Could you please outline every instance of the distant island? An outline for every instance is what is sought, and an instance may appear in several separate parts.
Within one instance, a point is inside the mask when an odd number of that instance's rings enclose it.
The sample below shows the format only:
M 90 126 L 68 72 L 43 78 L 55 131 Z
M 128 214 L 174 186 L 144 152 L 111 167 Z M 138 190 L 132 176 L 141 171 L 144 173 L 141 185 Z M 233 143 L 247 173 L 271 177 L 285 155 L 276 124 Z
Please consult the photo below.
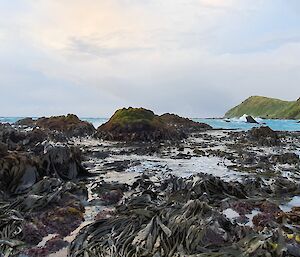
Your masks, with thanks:
M 240 104 L 226 112 L 224 117 L 227 118 L 241 117 L 245 114 L 257 117 L 273 119 L 300 119 L 300 98 L 295 101 L 286 101 L 278 99 L 260 96 L 251 96 L 244 101 Z

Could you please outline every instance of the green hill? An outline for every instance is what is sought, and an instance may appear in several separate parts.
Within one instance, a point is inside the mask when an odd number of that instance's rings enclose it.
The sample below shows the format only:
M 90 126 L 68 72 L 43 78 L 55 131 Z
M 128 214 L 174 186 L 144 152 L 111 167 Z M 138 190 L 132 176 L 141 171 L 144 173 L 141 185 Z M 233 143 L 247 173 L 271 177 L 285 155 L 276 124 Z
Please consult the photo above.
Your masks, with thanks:
M 271 98 L 259 96 L 252 96 L 247 99 L 237 106 L 231 109 L 226 113 L 224 117 L 227 118 L 241 117 L 245 114 L 257 117 L 275 119 L 300 119 L 300 98 L 296 101 L 285 101 L 278 99 Z

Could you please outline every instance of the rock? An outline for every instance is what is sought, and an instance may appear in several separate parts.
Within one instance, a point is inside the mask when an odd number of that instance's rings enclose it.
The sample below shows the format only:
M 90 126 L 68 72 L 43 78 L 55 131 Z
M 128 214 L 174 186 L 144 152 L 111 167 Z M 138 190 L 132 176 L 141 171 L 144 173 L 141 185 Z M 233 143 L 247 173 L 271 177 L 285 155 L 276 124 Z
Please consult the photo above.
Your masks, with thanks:
M 251 116 L 246 116 L 246 122 L 249 123 L 253 123 L 258 124 L 258 122 Z
M 262 126 L 260 127 L 255 127 L 248 131 L 248 137 L 250 140 L 255 142 L 260 145 L 265 146 L 276 146 L 280 144 L 281 142 L 277 133 L 267 126 Z
M 177 130 L 181 133 L 189 133 L 202 131 L 206 131 L 212 129 L 212 127 L 210 125 L 203 123 L 196 122 L 191 120 L 190 119 L 181 117 L 175 114 L 174 114 L 167 113 L 160 116 L 160 119 L 169 126 L 174 128 Z
M 300 190 L 300 185 L 297 183 L 287 178 L 282 178 L 278 177 L 278 178 L 273 179 L 271 185 L 270 183 L 270 187 L 274 194 L 280 195 L 285 194 L 291 193 L 292 194 L 299 194 Z
M 71 180 L 81 176 L 90 175 L 81 164 L 81 153 L 79 149 L 75 148 L 70 148 L 67 146 L 62 145 L 58 146 L 53 146 L 48 144 L 45 147 L 44 151 L 35 156 L 22 152 L 7 152 L 0 159 L 0 189 L 9 194 L 20 194 L 27 191 L 42 177 L 46 175 L 52 177 L 56 177 L 65 180 Z M 4 143 L 0 143 L 1 146 Z
M 81 164 L 81 153 L 79 149 L 74 147 L 70 148 L 64 145 L 56 145 L 47 144 L 45 147 L 44 154 L 41 158 L 42 167 L 45 174 L 43 175 L 58 177 L 64 180 L 71 180 L 81 176 L 85 176 L 90 174 L 86 170 Z
M 58 138 L 54 133 L 47 133 L 46 131 L 36 128 L 32 130 L 28 131 L 20 131 L 16 129 L 9 125 L 0 125 L 0 142 L 2 142 L 6 144 L 9 150 L 22 150 L 26 151 L 29 150 L 33 150 L 37 144 L 41 143 L 47 139 L 53 140 L 54 141 L 58 141 L 55 139 L 60 139 L 60 141 L 63 141 L 63 138 L 61 137 Z
M 35 126 L 36 121 L 29 117 L 22 119 L 17 121 L 16 123 L 15 121 L 15 125 L 24 126 L 31 127 Z
M 152 111 L 142 108 L 131 108 L 124 108 L 116 111 L 114 115 L 110 119 L 108 122 L 100 126 L 97 130 L 96 137 L 107 140 L 120 141 L 150 141 L 173 140 L 177 140 L 181 139 L 185 136 L 179 134 L 176 130 L 169 127 L 159 119 L 159 116 L 155 115 Z
M 0 157 L 2 157 L 8 154 L 8 146 L 5 144 L 1 142 L 0 143 Z
M 100 126 L 97 130 L 96 137 L 106 140 L 123 141 L 143 141 L 150 142 L 148 141 L 179 140 L 187 137 L 187 134 L 196 131 L 203 131 L 211 128 L 209 125 L 192 121 L 173 114 L 165 114 L 161 116 L 156 115 L 150 110 L 142 108 L 134 108 L 130 107 L 117 110 L 108 122 Z
M 272 155 L 270 158 L 272 162 L 276 163 L 285 164 L 290 164 L 290 165 L 294 164 L 298 164 L 300 161 L 299 156 L 297 154 L 290 152 L 292 153 L 286 153 L 279 155 L 281 154 L 276 155 Z
M 0 159 L 0 189 L 9 194 L 18 194 L 23 193 L 28 190 L 37 182 L 38 178 L 38 163 L 34 160 L 28 154 L 18 153 L 10 153 Z
M 94 134 L 95 130 L 95 129 L 91 123 L 85 121 L 81 121 L 76 115 L 72 114 L 68 114 L 67 116 L 55 116 L 48 118 L 42 117 L 44 118 L 40 118 L 36 121 L 35 125 L 44 129 L 52 130 L 57 131 L 64 133 L 67 137 L 77 137 L 90 136 Z
M 18 131 L 10 125 L 8 124 L 0 124 L 0 142 L 7 144 L 9 150 L 14 150 L 16 149 L 18 144 L 25 139 L 26 139 L 26 133 Z

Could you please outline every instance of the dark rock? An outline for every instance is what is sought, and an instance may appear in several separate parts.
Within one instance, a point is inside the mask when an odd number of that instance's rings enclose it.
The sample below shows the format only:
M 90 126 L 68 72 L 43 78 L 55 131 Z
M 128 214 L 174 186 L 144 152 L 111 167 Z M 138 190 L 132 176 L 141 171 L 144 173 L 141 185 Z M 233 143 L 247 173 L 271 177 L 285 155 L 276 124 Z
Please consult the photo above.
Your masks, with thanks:
M 0 142 L 7 144 L 9 150 L 14 150 L 18 147 L 16 146 L 25 139 L 26 139 L 26 133 L 18 131 L 10 125 L 8 124 L 0 124 Z
M 102 201 L 103 201 L 105 205 L 109 205 L 118 203 L 122 198 L 124 194 L 124 192 L 128 191 L 128 185 L 119 183 L 109 183 L 102 181 L 100 182 L 98 182 L 96 187 L 94 189 L 93 187 L 93 192 L 97 194 L 101 200 Z
M 68 114 L 67 116 L 55 116 L 48 118 L 42 117 L 44 118 L 39 118 L 35 123 L 35 125 L 44 129 L 47 129 L 57 131 L 64 133 L 67 137 L 77 137 L 90 136 L 94 134 L 95 130 L 95 129 L 91 123 L 85 121 L 81 121 L 76 115 L 72 114 Z
M 267 126 L 263 126 L 259 127 L 255 127 L 248 131 L 248 137 L 250 140 L 255 142 L 260 145 L 265 146 L 276 146 L 280 144 L 281 142 L 279 137 L 277 133 Z
M 210 125 L 203 123 L 196 122 L 191 120 L 190 119 L 181 117 L 175 114 L 174 114 L 167 113 L 160 116 L 160 119 L 164 122 L 169 126 L 172 127 L 182 133 L 190 133 L 202 131 L 206 131 L 212 129 L 212 127 Z
M 31 127 L 35 126 L 36 121 L 31 118 L 27 117 L 27 118 L 22 119 L 16 122 L 15 121 L 15 125 L 24 126 Z
M 83 176 L 90 175 L 81 164 L 81 153 L 79 149 L 74 147 L 70 147 L 62 145 L 58 146 L 46 145 L 44 149 L 35 156 L 31 154 L 23 152 L 5 152 L 5 145 L 0 160 L 0 189 L 9 194 L 21 194 L 27 191 L 44 176 L 56 177 L 65 180 L 71 180 Z M 1 142 L 0 146 L 4 144 Z
M 65 146 L 65 145 L 54 146 L 50 144 L 45 146 L 45 153 L 41 158 L 41 162 L 43 170 L 45 174 L 43 175 L 58 177 L 64 180 L 71 180 L 81 176 L 85 176 L 89 175 L 85 168 L 81 164 L 81 152 L 78 148 Z
M 299 156 L 297 154 L 293 153 L 283 153 L 285 154 L 277 155 L 272 155 L 270 158 L 272 162 L 276 164 L 276 163 L 285 164 L 298 164 L 300 161 Z
M 274 194 L 280 195 L 284 194 L 291 193 L 295 194 L 300 192 L 300 185 L 297 183 L 293 181 L 286 178 L 280 178 L 280 177 L 273 180 L 270 186 Z
M 131 108 L 124 108 L 116 111 L 115 113 L 108 122 L 100 126 L 97 130 L 96 137 L 107 140 L 124 141 L 141 141 L 150 142 L 148 141 L 179 140 L 185 138 L 188 133 L 210 129 L 212 128 L 208 124 L 199 123 L 171 114 L 166 114 L 161 116 L 155 115 L 152 111 L 142 108 Z
M 246 116 L 246 122 L 249 123 L 253 123 L 258 124 L 258 122 L 251 116 Z
M 8 146 L 5 144 L 1 142 L 0 143 L 0 157 L 2 157 L 8 154 Z

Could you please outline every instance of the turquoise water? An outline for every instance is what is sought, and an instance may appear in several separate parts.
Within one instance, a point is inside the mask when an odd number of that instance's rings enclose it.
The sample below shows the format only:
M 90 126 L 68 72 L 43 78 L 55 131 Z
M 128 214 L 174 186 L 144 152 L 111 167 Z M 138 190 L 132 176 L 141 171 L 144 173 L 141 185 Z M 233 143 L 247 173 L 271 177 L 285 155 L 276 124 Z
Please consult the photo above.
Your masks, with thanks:
M 259 125 L 246 123 L 244 117 L 237 119 L 217 119 L 197 118 L 193 118 L 194 121 L 203 122 L 208 124 L 217 129 L 231 129 L 246 130 L 250 129 L 255 126 L 264 125 L 268 126 L 274 130 L 283 131 L 300 131 L 300 123 L 296 120 L 264 120 L 257 118 L 256 120 L 260 123 Z M 82 117 L 81 119 L 92 123 L 96 128 L 107 121 L 107 118 L 86 118 Z M 13 123 L 20 119 L 24 117 L 0 117 L 0 123 Z
M 214 128 L 229 129 L 248 130 L 255 126 L 259 126 L 264 125 L 268 126 L 272 129 L 278 131 L 300 131 L 300 122 L 299 124 L 297 120 L 271 120 L 267 119 L 263 120 L 259 119 L 256 120 L 260 123 L 259 124 L 255 124 L 247 123 L 242 119 L 225 119 L 227 120 L 221 119 L 192 119 L 195 121 L 202 122 L 206 123 L 210 125 Z M 231 122 L 225 122 L 227 121 L 225 120 L 229 121 Z

